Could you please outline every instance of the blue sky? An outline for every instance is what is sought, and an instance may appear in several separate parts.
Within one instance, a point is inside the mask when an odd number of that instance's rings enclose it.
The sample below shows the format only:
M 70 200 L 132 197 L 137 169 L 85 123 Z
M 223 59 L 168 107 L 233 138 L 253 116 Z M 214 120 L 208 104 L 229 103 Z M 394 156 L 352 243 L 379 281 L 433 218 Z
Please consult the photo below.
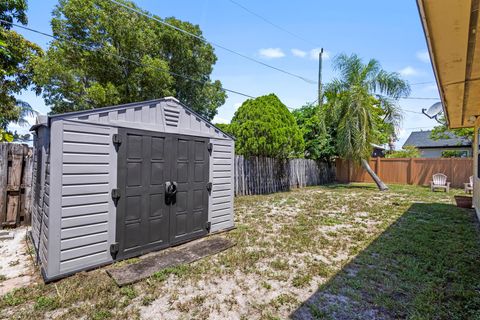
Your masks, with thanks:
M 172 16 L 200 25 L 207 39 L 244 54 L 310 79 L 316 79 L 318 71 L 318 60 L 315 54 L 321 46 L 326 50 L 323 72 L 323 81 L 328 82 L 334 75 L 331 66 L 331 58 L 340 53 L 355 53 L 366 59 L 374 58 L 380 61 L 385 70 L 399 72 L 411 83 L 430 83 L 412 86 L 412 97 L 439 97 L 428 55 L 415 1 L 341 1 L 285 0 L 269 1 L 239 0 L 235 1 L 306 40 L 299 39 L 270 25 L 240 8 L 229 0 L 194 0 L 158 1 L 136 0 L 137 5 L 162 17 Z M 297 108 L 316 99 L 316 86 L 248 61 L 216 47 L 217 62 L 211 78 L 221 80 L 224 87 L 257 96 L 274 92 L 289 108 Z M 51 14 L 57 0 L 29 0 L 29 27 L 50 33 Z M 398 147 L 402 145 L 412 130 L 426 130 L 435 126 L 435 122 L 418 113 L 405 112 Z M 215 121 L 222 122 L 229 121 L 238 107 L 246 98 L 230 93 L 225 105 L 219 108 Z M 401 109 L 419 112 L 437 101 L 434 100 L 410 100 L 400 100 Z M 42 98 L 26 91 L 21 97 L 42 113 L 49 111 Z M 27 38 L 47 48 L 49 39 L 23 30 L 17 30 Z

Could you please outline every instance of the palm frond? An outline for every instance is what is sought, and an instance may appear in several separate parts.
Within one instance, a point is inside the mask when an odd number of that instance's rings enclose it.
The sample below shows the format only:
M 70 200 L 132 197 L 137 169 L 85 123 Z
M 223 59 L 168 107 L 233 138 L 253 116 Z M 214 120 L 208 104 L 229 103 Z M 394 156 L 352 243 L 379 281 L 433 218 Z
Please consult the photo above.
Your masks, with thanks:
M 33 117 L 38 115 L 38 112 L 34 109 L 32 108 L 30 104 L 22 100 L 18 99 L 16 101 L 16 106 L 18 110 L 18 118 L 15 122 L 21 126 L 25 126 L 29 125 L 29 123 L 27 119 L 29 117 Z

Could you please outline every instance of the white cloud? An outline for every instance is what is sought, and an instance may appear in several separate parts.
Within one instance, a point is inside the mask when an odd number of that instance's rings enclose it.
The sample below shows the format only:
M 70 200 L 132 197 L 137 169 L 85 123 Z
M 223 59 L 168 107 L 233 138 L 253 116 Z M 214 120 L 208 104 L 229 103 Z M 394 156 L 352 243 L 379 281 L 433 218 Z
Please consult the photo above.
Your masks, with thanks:
M 292 49 L 291 50 L 292 54 L 297 57 L 303 58 L 306 57 L 307 53 L 308 52 L 298 49 L 294 49 L 296 48 Z
M 315 48 L 310 50 L 309 55 L 311 59 L 318 60 L 320 51 L 321 51 L 321 48 Z M 322 56 L 323 60 L 326 60 L 330 58 L 330 53 L 327 51 L 325 49 Z
M 414 76 L 419 74 L 419 71 L 414 68 L 410 66 L 408 66 L 404 68 L 400 70 L 399 69 L 399 73 L 403 76 Z
M 265 49 L 260 49 L 259 52 L 260 55 L 266 58 L 281 58 L 285 56 L 285 53 L 279 48 L 263 48 Z
M 426 63 L 430 63 L 430 57 L 428 51 L 419 51 L 418 53 L 417 51 L 416 57 L 421 61 Z
M 229 123 L 229 121 L 223 118 L 216 116 L 215 116 L 212 121 L 212 123 L 216 124 L 220 123 L 227 124 Z

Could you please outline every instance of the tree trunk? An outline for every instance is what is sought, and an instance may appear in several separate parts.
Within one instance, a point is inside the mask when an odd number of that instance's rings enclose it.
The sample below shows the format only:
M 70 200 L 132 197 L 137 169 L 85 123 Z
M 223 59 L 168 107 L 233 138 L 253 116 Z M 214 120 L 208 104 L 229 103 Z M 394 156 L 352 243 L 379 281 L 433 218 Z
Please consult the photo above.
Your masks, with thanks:
M 363 159 L 361 160 L 362 166 L 368 173 L 374 181 L 379 189 L 380 191 L 384 191 L 388 190 L 388 188 L 381 180 L 371 168 L 367 160 Z

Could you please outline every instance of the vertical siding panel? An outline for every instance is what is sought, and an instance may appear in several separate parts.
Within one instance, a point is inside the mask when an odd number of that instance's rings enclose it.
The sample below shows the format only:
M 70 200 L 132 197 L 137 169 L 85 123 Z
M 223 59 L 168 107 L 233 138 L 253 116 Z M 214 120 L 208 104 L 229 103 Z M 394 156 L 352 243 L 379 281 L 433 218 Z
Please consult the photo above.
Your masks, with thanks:
M 50 156 L 49 169 L 54 168 L 56 170 L 49 170 L 49 196 L 48 205 L 49 209 L 48 216 L 48 247 L 47 252 L 48 258 L 46 274 L 48 278 L 58 275 L 60 272 L 60 231 L 61 204 L 62 182 L 62 173 L 63 133 L 63 120 L 51 121 L 50 142 L 51 146 L 55 146 L 49 150 Z
M 116 187 L 116 180 L 117 158 L 115 149 L 112 143 L 112 135 L 117 132 L 116 128 L 86 124 L 80 124 L 64 121 L 62 134 L 68 137 L 68 143 L 62 144 L 64 148 L 61 154 L 61 163 L 57 166 L 61 168 L 68 167 L 68 172 L 63 175 L 60 169 L 60 176 L 66 181 L 65 185 L 60 182 L 59 201 L 54 207 L 61 211 L 56 216 L 59 223 L 56 254 L 59 268 L 56 275 L 80 270 L 113 261 L 109 251 L 109 245 L 115 241 L 116 209 L 110 196 L 110 190 Z M 103 161 L 95 166 L 87 164 L 88 158 L 74 156 L 86 153 L 93 156 L 102 154 L 98 161 Z M 97 171 L 98 166 L 107 167 L 107 171 L 101 172 Z M 81 132 L 88 132 L 89 141 L 87 142 Z M 85 158 L 85 164 L 77 163 Z M 89 205 L 96 202 L 95 206 Z M 90 220 L 87 215 L 92 216 Z
M 213 146 L 212 154 L 210 159 L 211 173 L 211 177 L 210 179 L 214 186 L 212 190 L 209 205 L 209 221 L 212 221 L 211 231 L 213 232 L 234 226 L 233 225 L 233 200 L 235 185 L 235 180 L 234 173 L 235 167 L 234 146 L 232 141 L 216 139 L 211 139 L 210 141 Z M 216 186 L 221 185 L 221 191 L 217 191 Z M 213 209 L 214 205 L 217 209 Z

